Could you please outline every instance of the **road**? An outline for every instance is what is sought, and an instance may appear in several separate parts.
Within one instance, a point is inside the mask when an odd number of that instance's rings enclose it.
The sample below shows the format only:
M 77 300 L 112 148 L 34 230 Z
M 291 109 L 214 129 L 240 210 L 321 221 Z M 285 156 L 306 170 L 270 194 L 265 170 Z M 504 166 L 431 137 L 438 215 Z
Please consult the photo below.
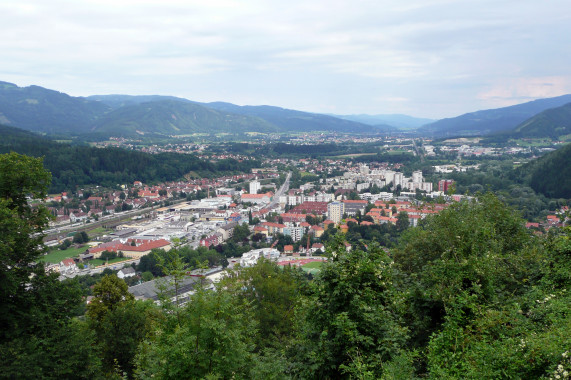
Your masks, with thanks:
M 273 198 L 273 201 L 269 204 L 268 208 L 273 209 L 279 202 L 279 200 L 280 196 L 284 194 L 289 189 L 290 179 L 292 174 L 293 173 L 289 172 L 286 178 L 286 179 L 280 188 L 275 194 Z

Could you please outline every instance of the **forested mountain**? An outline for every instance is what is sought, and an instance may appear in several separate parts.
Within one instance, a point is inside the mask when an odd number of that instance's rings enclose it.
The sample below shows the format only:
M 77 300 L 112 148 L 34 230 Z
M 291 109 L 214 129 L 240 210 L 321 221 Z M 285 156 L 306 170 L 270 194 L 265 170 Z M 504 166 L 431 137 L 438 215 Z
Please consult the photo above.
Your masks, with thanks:
M 121 107 L 107 114 L 97 121 L 91 132 L 108 136 L 133 136 L 147 134 L 180 135 L 196 133 L 232 133 L 255 132 L 277 132 L 279 128 L 260 118 L 217 111 L 195 103 L 172 100 L 160 100 Z
M 371 126 L 326 115 L 299 111 L 272 106 L 265 105 L 261 106 L 240 106 L 229 103 L 221 102 L 214 102 L 210 103 L 200 103 L 207 107 L 221 111 L 250 116 L 259 117 L 279 127 L 280 131 L 302 132 L 309 131 L 331 131 L 351 133 L 374 133 L 379 131 L 379 129 Z
M 71 96 L 55 91 L 36 86 L 22 88 L 8 82 L 0 82 L 0 123 L 28 130 L 50 134 L 88 135 L 94 137 L 106 138 L 110 136 L 139 136 L 143 134 L 176 135 L 199 133 L 228 133 L 261 132 L 265 133 L 280 132 L 331 131 L 357 133 L 375 133 L 388 129 L 384 125 L 377 128 L 368 125 L 324 115 L 298 111 L 269 106 L 239 106 L 228 103 L 200 103 L 171 96 L 150 95 L 146 96 L 112 95 L 97 95 L 84 98 Z
M 246 161 L 224 160 L 214 163 L 204 161 L 193 155 L 170 153 L 164 153 L 155 155 L 115 148 L 96 148 L 85 146 L 73 146 L 56 142 L 27 131 L 0 125 L 0 153 L 15 152 L 35 157 L 44 157 L 44 166 L 52 173 L 52 185 L 49 192 L 58 192 L 78 186 L 91 184 L 111 187 L 124 183 L 131 183 L 136 180 L 152 183 L 176 180 L 191 172 L 204 176 L 220 175 L 227 173 L 248 171 L 252 168 L 261 165 L 256 161 Z
M 86 99 L 103 103 L 113 109 L 117 109 L 126 106 L 135 105 L 143 103 L 153 102 L 157 101 L 170 100 L 193 103 L 190 100 L 182 98 L 172 96 L 154 95 L 139 95 L 135 96 L 131 95 L 122 95 L 119 94 L 115 95 L 94 95 L 86 97 Z
M 419 118 L 401 114 L 380 114 L 376 115 L 360 114 L 353 115 L 330 115 L 335 117 L 374 126 L 389 126 L 400 129 L 414 129 L 430 123 L 435 122 L 435 120 L 426 118 Z
M 516 137 L 548 137 L 554 139 L 558 139 L 559 137 L 571 134 L 571 103 L 568 103 L 560 107 L 549 109 L 538 114 L 516 127 L 514 131 L 507 133 L 512 136 Z
M 480 135 L 484 135 L 512 129 L 517 127 L 521 123 L 543 111 L 551 108 L 558 107 L 571 102 L 571 95 L 564 95 L 558 97 L 534 100 L 530 102 L 502 108 L 487 110 L 483 110 L 465 114 L 452 118 L 443 119 L 419 128 L 419 132 L 427 135 L 436 136 Z
M 548 197 L 555 198 L 571 198 L 571 144 L 568 144 L 557 150 L 549 153 L 516 169 L 514 173 L 519 180 L 530 185 L 536 192 L 541 193 Z
M 22 87 L 6 82 L 0 82 L 0 123 L 34 131 L 52 134 L 70 133 L 75 135 L 87 132 L 94 121 L 110 110 L 108 106 L 99 102 L 92 101 L 79 97 L 72 97 L 66 94 L 36 86 Z

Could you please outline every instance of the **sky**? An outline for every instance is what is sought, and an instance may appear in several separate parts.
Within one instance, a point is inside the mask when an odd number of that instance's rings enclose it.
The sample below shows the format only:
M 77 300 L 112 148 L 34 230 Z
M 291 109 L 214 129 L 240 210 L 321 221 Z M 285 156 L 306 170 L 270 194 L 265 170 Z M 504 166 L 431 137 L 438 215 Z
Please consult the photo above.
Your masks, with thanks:
M 21 86 L 37 85 L 76 96 L 103 94 L 149 94 L 172 95 L 203 102 L 224 101 L 242 105 L 271 105 L 306 111 L 339 114 L 404 114 L 437 119 L 483 109 L 498 108 L 537 99 L 571 93 L 571 5 L 568 0 L 456 0 L 362 0 L 279 0 L 68 0 L 1 0 L 0 8 L 0 79 Z

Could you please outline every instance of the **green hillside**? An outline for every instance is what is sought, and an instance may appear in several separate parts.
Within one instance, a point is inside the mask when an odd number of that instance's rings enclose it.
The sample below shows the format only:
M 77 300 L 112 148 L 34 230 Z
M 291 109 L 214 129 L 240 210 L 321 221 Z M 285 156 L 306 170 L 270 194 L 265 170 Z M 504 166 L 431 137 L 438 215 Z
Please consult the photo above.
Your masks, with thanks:
M 559 137 L 571 134 L 571 102 L 562 106 L 544 111 L 537 115 L 529 119 L 515 128 L 514 133 L 519 137 L 548 137 L 554 139 L 558 139 Z
M 239 162 L 235 160 L 222 160 L 216 163 L 204 161 L 193 155 L 186 154 L 166 153 L 154 155 L 115 148 L 96 148 L 85 146 L 76 146 L 58 143 L 30 132 L 10 127 L 0 125 L 0 133 L 3 137 L 0 141 L 0 154 L 13 151 L 18 153 L 36 157 L 44 157 L 44 166 L 52 173 L 52 185 L 49 192 L 57 192 L 83 185 L 99 185 L 112 187 L 122 183 L 131 183 L 137 179 L 147 183 L 162 182 L 180 179 L 186 174 L 192 171 L 202 176 L 212 176 L 227 173 L 248 171 L 253 167 L 259 166 L 261 162 L 253 161 Z
M 101 119 L 92 130 L 95 133 L 116 136 L 130 136 L 147 134 L 178 135 L 197 133 L 232 133 L 255 132 L 278 132 L 277 127 L 259 118 L 216 111 L 196 104 L 170 100 L 144 103 L 123 107 L 111 112 Z
M 571 199 L 571 144 L 568 144 L 553 152 L 547 154 L 531 162 L 516 169 L 514 173 L 520 180 L 525 182 L 537 192 L 551 198 L 560 198 Z
M 429 135 L 436 136 L 480 135 L 491 134 L 511 130 L 528 119 L 548 109 L 561 106 L 571 102 L 571 95 L 565 95 L 557 97 L 542 99 L 507 107 L 487 110 L 482 110 L 465 114 L 452 118 L 443 119 L 419 128 L 419 132 Z
M 64 133 L 76 135 L 87 132 L 91 124 L 111 109 L 103 103 L 88 100 L 80 97 L 72 97 L 66 94 L 36 86 L 22 87 L 6 82 L 0 82 L 0 123 L 33 131 L 51 134 L 59 134 Z
M 258 117 L 267 121 L 279 127 L 282 132 L 330 131 L 345 133 L 379 133 L 381 129 L 371 126 L 360 123 L 326 115 L 299 111 L 272 106 L 240 106 L 229 103 L 221 102 L 215 102 L 211 103 L 201 103 L 205 106 L 223 112 L 229 112 L 249 116 Z
M 186 99 L 172 96 L 154 95 L 124 95 L 116 94 L 114 95 L 94 95 L 86 97 L 86 99 L 94 101 L 100 102 L 110 107 L 115 110 L 122 107 L 134 105 L 151 102 L 166 100 L 171 100 L 183 102 L 187 102 L 192 103 L 191 101 Z

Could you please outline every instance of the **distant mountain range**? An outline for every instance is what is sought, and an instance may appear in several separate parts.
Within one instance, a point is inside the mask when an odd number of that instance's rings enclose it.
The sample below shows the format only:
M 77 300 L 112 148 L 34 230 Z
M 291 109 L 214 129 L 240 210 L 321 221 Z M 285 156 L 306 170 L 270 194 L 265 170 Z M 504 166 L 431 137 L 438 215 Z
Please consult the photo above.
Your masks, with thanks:
M 8 82 L 0 82 L 0 123 L 33 131 L 51 134 L 64 133 L 78 134 L 87 133 L 94 122 L 104 114 L 110 111 L 110 107 L 102 103 L 91 101 L 85 98 L 77 97 L 72 97 L 66 94 L 36 86 L 31 86 L 22 88 Z
M 332 114 L 331 116 L 343 119 L 357 122 L 373 126 L 388 126 L 394 129 L 403 129 L 401 130 L 415 129 L 435 121 L 434 119 L 420 118 L 399 114 L 386 114 L 370 115 L 366 114 L 346 115 L 336 115 Z
M 571 95 L 564 95 L 558 97 L 534 100 L 529 102 L 508 107 L 488 110 L 483 110 L 465 114 L 452 118 L 442 119 L 424 126 L 417 130 L 420 134 L 438 137 L 448 136 L 471 135 L 486 135 L 514 129 L 536 115 L 548 109 L 559 107 L 571 102 Z
M 132 136 L 148 134 L 171 135 L 182 135 L 196 133 L 207 133 L 216 132 L 221 133 L 262 132 L 266 133 L 279 132 L 279 128 L 265 120 L 259 118 L 217 111 L 194 103 L 174 100 L 160 100 L 129 105 L 118 108 L 104 115 L 93 124 L 92 133 L 108 136 Z
M 87 97 L 74 97 L 38 86 L 20 87 L 12 83 L 0 82 L 0 123 L 42 133 L 104 137 L 154 135 L 167 136 L 197 133 L 228 133 L 233 134 L 249 132 L 275 133 L 320 131 L 348 133 L 380 133 L 382 129 L 356 122 L 341 119 L 326 115 L 304 112 L 269 106 L 239 106 L 228 103 L 200 103 L 177 97 L 156 95 L 142 96 L 116 95 L 99 95 Z
M 327 115 L 293 110 L 272 106 L 240 106 L 223 102 L 201 103 L 177 97 L 157 95 L 138 96 L 122 95 L 97 95 L 86 97 L 73 97 L 63 93 L 37 86 L 21 87 L 11 83 L 0 82 L 0 123 L 46 134 L 106 138 L 112 136 L 168 136 L 198 133 L 219 133 L 240 134 L 248 132 L 275 133 L 319 131 L 345 133 L 372 134 L 415 129 L 421 135 L 436 137 L 468 135 L 485 135 L 501 133 L 505 136 L 557 137 L 569 133 L 569 108 L 542 114 L 546 110 L 557 108 L 571 102 L 571 95 L 537 100 L 509 107 L 479 111 L 436 121 L 397 114 L 383 115 Z

